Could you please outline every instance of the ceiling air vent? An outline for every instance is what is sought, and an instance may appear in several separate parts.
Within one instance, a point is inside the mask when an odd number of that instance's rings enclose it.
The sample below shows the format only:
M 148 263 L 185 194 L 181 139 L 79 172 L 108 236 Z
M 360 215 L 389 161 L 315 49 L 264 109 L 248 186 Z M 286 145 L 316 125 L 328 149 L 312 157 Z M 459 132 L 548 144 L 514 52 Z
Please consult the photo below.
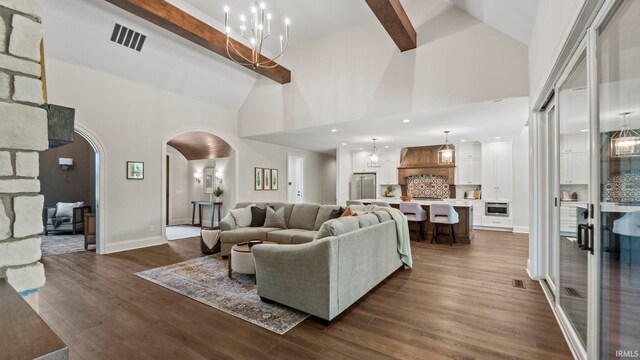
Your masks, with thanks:
M 126 27 L 116 23 L 114 27 L 113 32 L 111 36 L 111 41 L 116 43 L 138 51 L 141 51 L 143 45 L 146 39 L 146 36 Z

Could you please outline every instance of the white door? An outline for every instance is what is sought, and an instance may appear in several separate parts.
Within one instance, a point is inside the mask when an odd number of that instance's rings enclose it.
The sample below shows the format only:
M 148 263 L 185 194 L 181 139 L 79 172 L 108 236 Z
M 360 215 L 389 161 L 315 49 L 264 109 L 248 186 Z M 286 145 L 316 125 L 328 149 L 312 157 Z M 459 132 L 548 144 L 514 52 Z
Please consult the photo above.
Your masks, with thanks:
M 479 157 L 474 157 L 469 159 L 469 183 L 475 185 L 480 185 L 482 182 L 482 159 Z
M 299 155 L 288 155 L 288 167 L 287 171 L 288 183 L 288 192 L 287 201 L 291 203 L 304 203 L 304 157 Z

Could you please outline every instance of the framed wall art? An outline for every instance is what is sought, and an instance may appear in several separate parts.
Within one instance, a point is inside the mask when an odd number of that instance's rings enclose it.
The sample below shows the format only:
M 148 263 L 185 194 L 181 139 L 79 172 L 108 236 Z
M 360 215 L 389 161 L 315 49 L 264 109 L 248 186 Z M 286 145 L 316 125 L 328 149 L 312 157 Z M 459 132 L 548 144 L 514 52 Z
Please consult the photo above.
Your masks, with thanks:
M 264 170 L 263 168 L 263 188 L 265 191 L 270 190 L 271 190 L 271 169 L 269 169 L 265 168 Z
M 203 169 L 203 189 L 204 193 L 208 194 L 212 194 L 214 191 L 215 168 L 211 167 L 210 167 Z
M 136 161 L 128 161 L 126 162 L 127 174 L 127 179 L 134 180 L 143 180 L 144 178 L 144 162 Z
M 254 190 L 258 191 L 262 191 L 264 189 L 263 186 L 263 169 L 261 168 L 256 167 L 255 169 L 254 167 Z
M 278 169 L 271 169 L 271 190 L 276 191 L 278 190 Z

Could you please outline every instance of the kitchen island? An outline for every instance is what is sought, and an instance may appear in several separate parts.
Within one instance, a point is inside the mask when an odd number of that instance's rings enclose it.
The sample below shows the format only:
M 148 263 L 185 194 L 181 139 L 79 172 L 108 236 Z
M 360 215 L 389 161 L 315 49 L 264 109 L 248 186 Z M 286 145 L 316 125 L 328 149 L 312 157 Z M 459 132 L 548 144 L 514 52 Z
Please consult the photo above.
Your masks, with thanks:
M 428 200 L 414 199 L 410 202 L 418 203 L 427 213 L 427 217 L 425 231 L 425 239 L 430 241 L 432 233 L 434 229 L 434 224 L 429 221 L 430 205 L 433 204 L 440 204 L 444 203 L 451 204 L 459 215 L 459 223 L 453 226 L 455 236 L 457 243 L 464 244 L 469 244 L 473 238 L 473 204 L 469 201 L 452 199 L 436 200 Z M 400 198 L 380 198 L 376 199 L 360 199 L 365 205 L 375 201 L 385 201 L 395 208 L 399 208 L 401 202 Z

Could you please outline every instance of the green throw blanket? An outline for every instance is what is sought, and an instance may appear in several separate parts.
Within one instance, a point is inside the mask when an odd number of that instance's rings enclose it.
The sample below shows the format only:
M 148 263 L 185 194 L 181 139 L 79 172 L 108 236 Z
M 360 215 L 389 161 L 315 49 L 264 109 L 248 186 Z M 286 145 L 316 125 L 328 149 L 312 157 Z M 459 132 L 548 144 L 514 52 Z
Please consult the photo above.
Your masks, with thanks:
M 400 259 L 407 267 L 412 268 L 412 258 L 410 244 L 410 237 L 408 224 L 408 220 L 400 210 L 393 208 L 378 208 L 375 210 L 381 210 L 383 209 L 389 213 L 396 224 L 397 236 L 397 250 L 400 255 Z

